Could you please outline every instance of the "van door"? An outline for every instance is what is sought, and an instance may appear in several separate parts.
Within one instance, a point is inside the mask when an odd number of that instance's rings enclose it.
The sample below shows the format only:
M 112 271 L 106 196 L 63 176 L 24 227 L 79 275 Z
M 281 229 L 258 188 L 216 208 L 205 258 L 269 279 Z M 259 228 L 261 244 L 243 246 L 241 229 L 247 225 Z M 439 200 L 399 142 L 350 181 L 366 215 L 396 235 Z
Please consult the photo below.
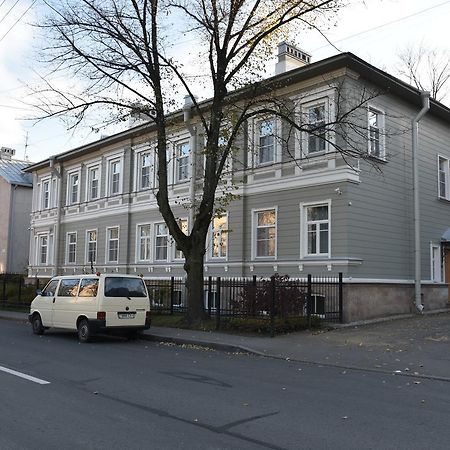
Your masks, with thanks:
M 75 325 L 76 321 L 73 318 L 76 313 L 76 300 L 78 292 L 79 278 L 62 278 L 54 301 L 53 310 L 53 326 L 56 327 L 76 329 Z
M 42 291 L 39 297 L 38 301 L 35 306 L 38 310 L 40 314 L 43 325 L 47 327 L 53 327 L 53 303 L 55 298 L 56 292 L 58 286 L 59 280 L 51 280 L 45 287 Z
M 121 277 L 117 276 L 111 277 L 105 276 L 104 283 L 104 295 L 102 300 L 103 304 L 98 305 L 102 310 L 106 311 L 106 326 L 117 326 L 121 327 L 136 326 L 145 326 L 145 321 L 146 311 L 148 311 L 150 306 L 147 291 L 144 283 L 142 279 L 138 277 Z
M 90 276 L 92 277 L 81 278 L 77 301 L 76 313 L 74 318 L 76 326 L 76 320 L 80 315 L 84 315 L 91 319 L 95 319 L 97 316 L 98 306 L 97 308 L 98 300 L 98 287 L 99 281 L 98 277 L 94 277 Z

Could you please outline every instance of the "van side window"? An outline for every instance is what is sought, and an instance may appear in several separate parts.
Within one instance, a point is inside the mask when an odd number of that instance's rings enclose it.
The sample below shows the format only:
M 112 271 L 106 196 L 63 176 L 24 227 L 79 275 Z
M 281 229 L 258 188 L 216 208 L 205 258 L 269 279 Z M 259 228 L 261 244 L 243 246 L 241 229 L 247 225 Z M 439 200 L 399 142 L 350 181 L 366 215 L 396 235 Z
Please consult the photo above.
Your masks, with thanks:
M 59 280 L 51 280 L 45 287 L 42 291 L 41 296 L 51 296 L 51 297 L 55 296 L 55 294 L 58 283 Z
M 79 293 L 78 294 L 79 297 L 95 297 L 97 296 L 98 284 L 99 280 L 95 278 L 85 278 L 81 280 Z
M 77 279 L 62 279 L 58 290 L 58 296 L 67 297 L 73 297 L 77 296 L 79 280 Z

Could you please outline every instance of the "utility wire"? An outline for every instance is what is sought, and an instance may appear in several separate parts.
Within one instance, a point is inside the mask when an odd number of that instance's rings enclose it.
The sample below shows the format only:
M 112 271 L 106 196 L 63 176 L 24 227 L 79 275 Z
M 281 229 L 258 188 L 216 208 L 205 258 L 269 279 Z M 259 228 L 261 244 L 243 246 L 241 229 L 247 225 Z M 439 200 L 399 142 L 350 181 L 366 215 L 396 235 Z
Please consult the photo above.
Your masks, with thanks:
M 3 4 L 4 4 L 6 0 L 3 0 L 0 4 L 0 8 L 1 8 Z
M 34 5 L 37 1 L 38 0 L 34 0 L 31 4 L 22 14 L 13 24 L 0 39 L 0 44 L 2 41 L 9 33 L 20 21 Z
M 20 0 L 16 0 L 16 1 L 12 6 L 0 20 L 0 25 L 3 21 L 9 14 L 14 8 Z

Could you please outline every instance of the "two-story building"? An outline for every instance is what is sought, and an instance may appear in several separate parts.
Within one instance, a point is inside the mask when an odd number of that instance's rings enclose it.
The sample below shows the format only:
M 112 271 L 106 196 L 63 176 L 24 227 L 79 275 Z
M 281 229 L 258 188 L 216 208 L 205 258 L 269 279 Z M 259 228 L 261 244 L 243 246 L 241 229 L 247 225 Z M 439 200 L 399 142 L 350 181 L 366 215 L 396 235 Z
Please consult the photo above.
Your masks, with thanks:
M 225 212 L 213 220 L 205 262 L 206 276 L 268 276 L 277 273 L 298 277 L 343 272 L 345 282 L 345 320 L 353 320 L 412 311 L 414 296 L 414 242 L 411 120 L 421 108 L 421 96 L 418 90 L 348 52 L 311 64 L 308 54 L 285 44 L 280 49 L 276 75 L 266 82 L 277 86 L 273 89 L 297 107 L 296 117 L 317 131 L 288 133 L 286 124 L 274 117 L 257 117 L 247 122 L 239 142 L 239 149 L 225 175 L 234 178 L 239 198 L 228 205 Z M 88 272 L 92 266 L 103 272 L 141 273 L 147 278 L 183 276 L 183 256 L 172 240 L 158 210 L 155 195 L 158 188 L 154 154 L 155 128 L 149 122 L 29 166 L 27 170 L 33 174 L 33 211 L 32 215 L 29 277 Z M 431 108 L 420 122 L 419 151 L 422 290 L 426 309 L 447 307 L 450 258 L 447 243 L 450 239 L 450 109 L 431 99 Z M 195 155 L 196 178 L 201 179 L 204 138 L 201 127 L 194 115 L 187 128 L 182 110 L 169 115 L 172 126 L 168 151 L 169 192 L 182 229 L 189 230 L 189 208 L 184 207 L 195 197 L 192 167 Z M 319 132 L 321 123 L 332 122 L 346 108 L 354 124 L 338 134 L 330 126 Z M 353 110 L 354 103 L 365 92 L 379 92 Z M 341 149 L 350 146 L 359 151 L 343 155 L 331 144 L 337 140 Z

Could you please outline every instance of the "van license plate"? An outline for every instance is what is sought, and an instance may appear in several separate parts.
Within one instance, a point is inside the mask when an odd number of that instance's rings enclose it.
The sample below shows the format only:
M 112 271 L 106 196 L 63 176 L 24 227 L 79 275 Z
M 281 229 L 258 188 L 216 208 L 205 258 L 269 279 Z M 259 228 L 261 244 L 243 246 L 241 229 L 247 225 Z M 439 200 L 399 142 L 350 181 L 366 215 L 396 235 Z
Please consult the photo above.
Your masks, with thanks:
M 118 318 L 121 319 L 134 319 L 135 317 L 135 313 L 118 313 Z

